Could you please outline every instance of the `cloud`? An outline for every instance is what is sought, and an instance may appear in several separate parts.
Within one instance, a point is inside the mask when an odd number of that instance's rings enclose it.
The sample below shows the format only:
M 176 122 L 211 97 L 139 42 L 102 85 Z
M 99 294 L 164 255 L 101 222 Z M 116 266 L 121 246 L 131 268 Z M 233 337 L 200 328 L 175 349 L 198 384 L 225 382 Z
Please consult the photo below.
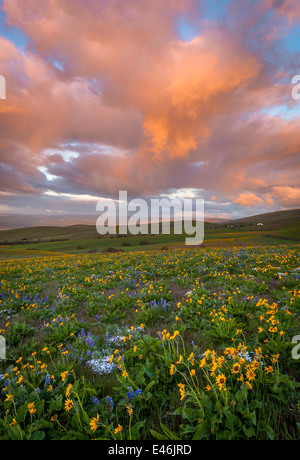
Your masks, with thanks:
M 273 190 L 274 195 L 283 206 L 287 208 L 292 208 L 298 206 L 299 206 L 300 200 L 300 187 L 280 186 L 278 187 L 274 187 Z
M 282 33 L 287 33 L 288 25 L 298 20 L 298 3 L 291 0 L 284 1 L 266 0 L 259 2 L 246 1 L 243 11 L 236 0 L 227 3 L 230 15 L 216 22 L 207 20 L 202 14 L 205 2 L 200 2 L 200 14 L 195 1 L 121 0 L 100 1 L 90 0 L 27 0 L 25 9 L 22 0 L 4 0 L 4 7 L 9 24 L 18 27 L 30 39 L 26 49 L 20 49 L 7 39 L 0 36 L 0 69 L 7 79 L 7 100 L 0 103 L 0 190 L 41 195 L 48 189 L 56 193 L 103 196 L 114 195 L 123 189 L 136 196 L 162 193 L 171 188 L 204 189 L 216 204 L 230 200 L 236 206 L 297 206 L 298 197 L 300 136 L 298 118 L 288 118 L 284 114 L 275 116 L 271 113 L 279 107 L 292 108 L 295 104 L 291 97 L 290 74 L 293 65 L 288 56 L 278 58 Z M 190 41 L 180 40 L 176 26 L 178 18 L 188 17 L 200 33 Z M 283 188 L 289 187 L 284 196 Z
M 242 206 L 251 207 L 253 207 L 263 203 L 263 200 L 259 197 L 253 193 L 247 192 L 245 193 L 241 193 L 237 198 L 233 199 L 233 202 L 238 204 Z

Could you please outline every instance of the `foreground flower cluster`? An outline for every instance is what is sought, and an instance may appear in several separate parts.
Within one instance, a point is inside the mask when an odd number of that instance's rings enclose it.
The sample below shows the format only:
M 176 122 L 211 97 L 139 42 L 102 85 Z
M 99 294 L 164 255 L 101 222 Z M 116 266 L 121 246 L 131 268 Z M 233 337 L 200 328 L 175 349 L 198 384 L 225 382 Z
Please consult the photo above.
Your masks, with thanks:
M 7 342 L 7 360 L 0 362 L 0 439 L 184 439 L 297 439 L 299 361 L 292 358 L 292 338 L 299 330 L 300 289 L 299 285 L 300 247 L 281 247 L 217 249 L 186 249 L 167 251 L 152 251 L 107 255 L 56 256 L 38 259 L 0 262 L 0 332 Z

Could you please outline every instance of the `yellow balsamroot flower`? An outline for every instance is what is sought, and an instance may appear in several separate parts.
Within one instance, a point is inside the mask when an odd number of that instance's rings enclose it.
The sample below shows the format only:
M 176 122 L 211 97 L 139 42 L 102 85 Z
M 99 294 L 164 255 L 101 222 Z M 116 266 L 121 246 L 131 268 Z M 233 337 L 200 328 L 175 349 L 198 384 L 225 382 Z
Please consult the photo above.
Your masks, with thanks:
M 239 372 L 240 371 L 240 367 L 241 367 L 239 363 L 235 363 L 232 368 L 231 371 L 232 374 L 235 374 Z
M 224 386 L 226 382 L 226 376 L 223 374 L 221 374 L 216 377 L 216 383 L 219 388 L 220 391 L 224 390 Z
M 9 425 L 12 426 L 18 425 L 17 424 L 17 423 L 15 419 L 16 418 L 13 418 L 13 422 Z
M 246 373 L 246 377 L 249 381 L 254 380 L 255 380 L 256 375 L 254 371 L 253 370 L 249 368 Z
M 212 363 L 211 372 L 213 373 L 217 370 L 218 366 L 216 362 L 215 361 Z
M 117 425 L 119 426 L 115 429 L 114 433 L 117 434 L 120 432 L 122 432 L 123 428 L 121 425 Z
M 255 360 L 251 363 L 252 370 L 253 369 L 257 369 L 258 368 L 260 364 L 259 361 Z
M 177 362 L 176 363 L 176 364 L 180 364 L 181 363 L 183 359 L 182 355 L 181 354 Z
M 207 360 L 211 352 L 209 349 L 205 351 L 205 357 Z
M 202 358 L 204 359 L 201 359 L 199 366 L 201 368 L 203 368 L 205 366 L 206 362 L 206 358 Z
M 278 363 L 278 359 L 280 356 L 279 352 L 278 354 L 272 355 L 272 362 L 276 363 L 277 361 Z
M 7 394 L 6 397 L 5 402 L 10 401 L 8 400 L 13 399 L 13 395 L 9 394 Z
M 64 382 L 65 381 L 68 374 L 68 372 L 62 372 L 61 374 L 62 382 Z
M 125 369 L 122 374 L 123 377 L 126 378 L 128 377 L 128 374 Z
M 72 384 L 70 384 L 67 388 L 66 393 L 66 397 L 69 397 L 71 393 L 72 389 Z
M 172 364 L 169 372 L 172 377 L 174 374 L 175 367 L 174 364 Z
M 265 371 L 267 374 L 273 372 L 274 370 L 272 366 L 268 366 L 270 367 L 265 368 Z
M 100 416 L 98 413 L 96 417 L 92 418 L 90 423 L 91 429 L 93 433 L 99 428 L 99 424 Z
M 225 359 L 223 355 L 222 357 L 217 358 L 217 360 L 219 367 L 222 367 L 224 360 Z
M 253 388 L 252 384 L 248 381 L 246 381 L 246 384 L 251 391 Z
M 65 402 L 65 411 L 68 412 L 73 408 L 74 402 L 72 400 L 68 399 Z
M 133 410 L 131 406 L 126 406 L 129 416 L 131 417 L 133 413 Z
M 195 376 L 195 370 L 193 370 L 195 369 L 191 370 L 190 374 L 192 377 Z
M 34 414 L 36 412 L 35 403 L 33 402 L 28 404 L 28 409 L 30 413 L 30 414 Z
M 180 384 L 182 383 L 178 384 L 179 390 L 181 396 L 180 400 L 183 400 L 185 396 L 185 388 L 184 384 Z
M 208 385 L 205 387 L 207 392 L 211 391 L 211 387 L 212 386 Z

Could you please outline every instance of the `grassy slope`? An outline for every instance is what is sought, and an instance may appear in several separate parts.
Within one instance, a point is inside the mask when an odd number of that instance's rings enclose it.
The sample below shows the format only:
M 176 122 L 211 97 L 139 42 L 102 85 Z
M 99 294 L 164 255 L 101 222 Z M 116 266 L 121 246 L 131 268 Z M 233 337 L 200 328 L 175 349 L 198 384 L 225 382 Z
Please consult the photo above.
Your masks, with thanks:
M 23 257 L 29 257 L 41 255 L 40 251 L 44 253 L 53 252 L 75 253 L 86 252 L 90 250 L 101 250 L 110 247 L 127 251 L 136 250 L 159 249 L 163 246 L 174 247 L 183 246 L 185 242 L 185 235 L 163 235 L 111 236 L 100 237 L 96 230 L 95 226 L 76 225 L 68 227 L 37 227 L 4 231 L 0 231 L 0 242 L 12 242 L 24 240 L 28 244 L 19 245 L 0 246 L 0 259 Z M 204 244 L 210 246 L 259 245 L 296 244 L 300 244 L 300 210 L 292 210 L 255 216 L 224 224 L 205 224 L 205 235 Z M 258 227 L 256 222 L 264 222 L 264 227 Z M 149 245 L 139 245 L 146 240 Z M 234 225 L 234 228 L 228 228 L 228 225 Z M 125 248 L 124 243 L 129 244 Z

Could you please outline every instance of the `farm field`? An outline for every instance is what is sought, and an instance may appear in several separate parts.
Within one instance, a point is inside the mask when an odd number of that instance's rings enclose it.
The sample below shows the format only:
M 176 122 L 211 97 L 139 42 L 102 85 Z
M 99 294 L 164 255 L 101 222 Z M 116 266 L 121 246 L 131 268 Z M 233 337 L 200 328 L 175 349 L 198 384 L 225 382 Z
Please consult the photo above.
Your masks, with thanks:
M 153 249 L 123 248 L 127 252 L 88 254 L 65 254 L 42 252 L 36 257 L 24 248 L 3 247 L 0 263 L 0 333 L 6 340 L 6 360 L 0 361 L 0 439 L 52 439 L 148 440 L 299 439 L 299 360 L 292 356 L 293 337 L 299 334 L 300 288 L 300 246 L 296 244 L 244 246 L 235 247 L 233 239 L 232 246 L 222 247 Z

